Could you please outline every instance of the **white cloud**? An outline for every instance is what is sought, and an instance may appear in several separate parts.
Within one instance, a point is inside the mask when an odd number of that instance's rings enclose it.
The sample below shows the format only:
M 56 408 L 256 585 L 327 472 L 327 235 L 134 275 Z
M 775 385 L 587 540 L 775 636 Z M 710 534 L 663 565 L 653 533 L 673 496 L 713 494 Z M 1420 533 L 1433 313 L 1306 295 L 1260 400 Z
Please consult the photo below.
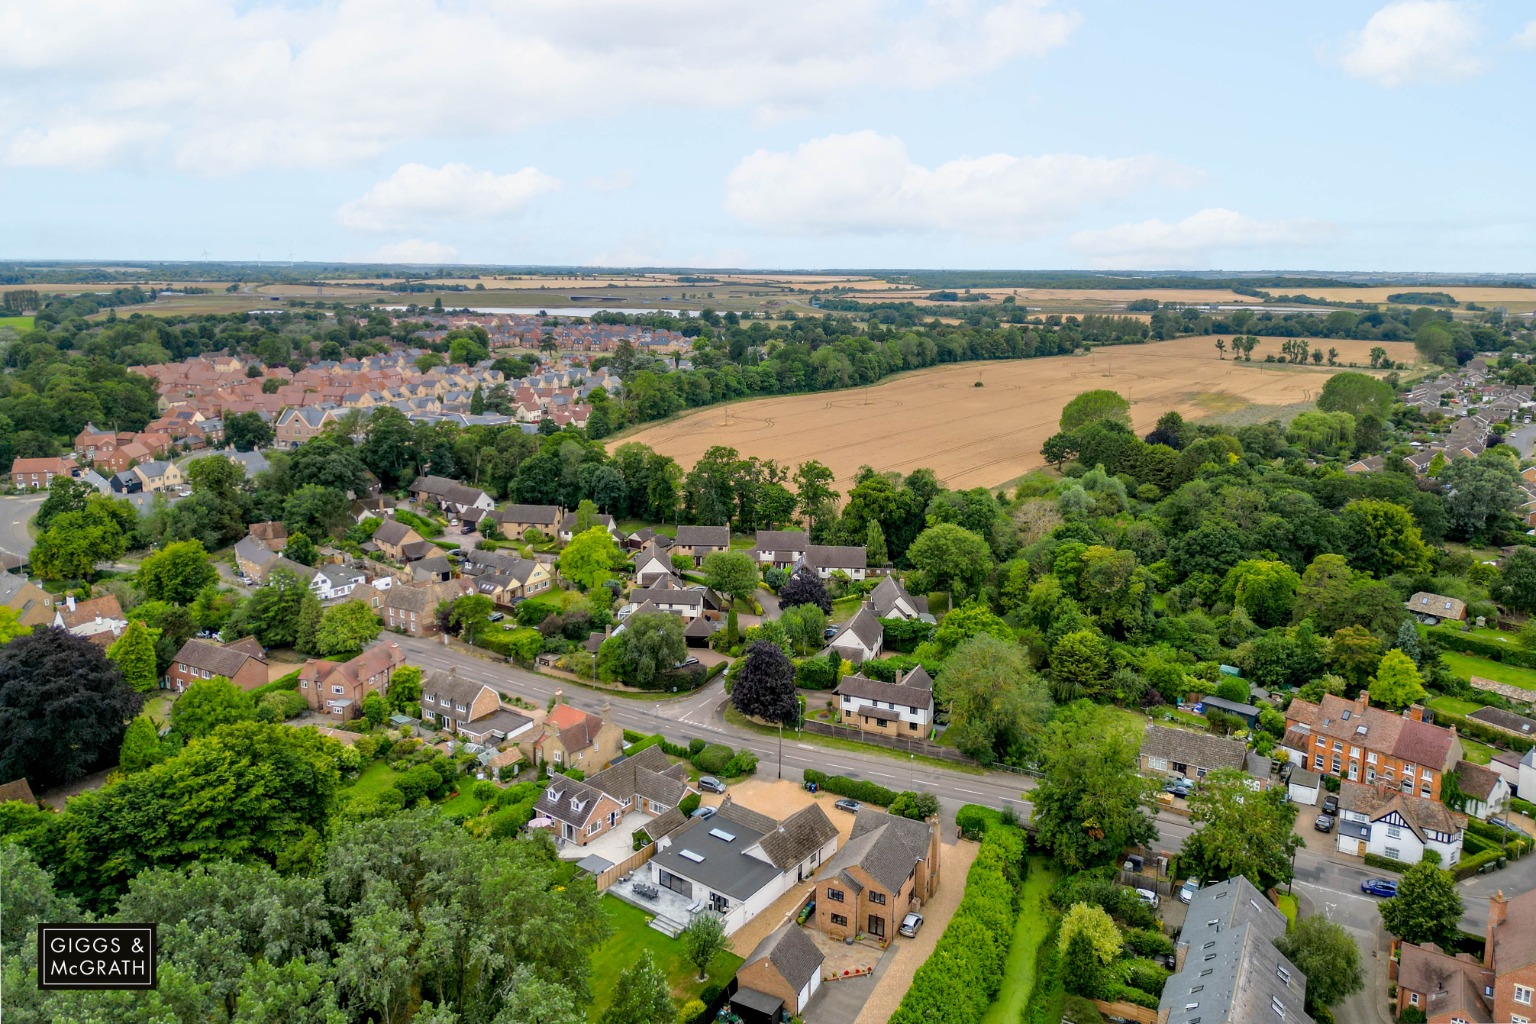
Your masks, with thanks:
M 588 178 L 586 182 L 587 187 L 597 192 L 614 192 L 626 190 L 633 185 L 635 176 L 632 169 L 621 169 L 607 175 L 595 175 Z
M 1514 37 L 1514 42 L 1519 46 L 1526 48 L 1536 48 L 1536 19 L 1525 25 L 1523 29 Z
M 1070 240 L 1073 247 L 1087 256 L 1095 267 L 1110 269 L 1196 269 L 1210 266 L 1215 252 L 1256 248 L 1271 249 L 1312 244 L 1336 237 L 1341 231 L 1336 225 L 1312 220 L 1257 220 L 1227 209 L 1208 207 L 1174 224 L 1158 219 L 1075 233 Z
M 1486 66 L 1474 51 L 1482 32 L 1472 4 L 1456 0 L 1400 0 L 1375 12 L 1361 31 L 1350 36 L 1336 63 L 1352 77 L 1367 79 L 1389 88 L 1424 82 L 1447 82 L 1473 77 Z
M 66 167 L 79 170 L 98 169 L 119 161 L 139 158 L 147 154 L 166 133 L 164 126 L 118 121 L 111 122 L 62 120 L 44 129 L 27 128 L 14 132 L 4 145 L 3 162 L 16 166 L 31 167 Z
M 1022 156 L 1003 154 L 956 158 L 930 169 L 912 162 L 902 139 L 863 131 L 810 140 L 791 152 L 758 151 L 744 158 L 727 177 L 725 207 L 737 218 L 773 233 L 830 235 L 890 232 L 933 232 L 1006 238 L 1036 235 L 1073 216 L 1082 208 L 1103 204 L 1152 186 L 1193 184 L 1197 173 L 1156 156 L 1108 158 L 1066 154 Z
M 20 132 L 44 139 L 88 111 L 103 124 L 143 124 L 154 157 L 191 173 L 217 175 L 262 168 L 338 166 L 369 159 L 402 142 L 427 137 L 498 135 L 568 117 L 638 108 L 747 111 L 759 117 L 849 100 L 861 89 L 920 89 L 975 77 L 1062 46 L 1080 19 L 1045 0 L 793 0 L 747 5 L 690 0 L 522 0 L 344 0 L 300 5 L 274 0 L 52 0 L 44 4 L 0 4 L 0 35 L 8 44 L 0 69 L 0 159 L 11 153 Z M 69 167 L 70 147 L 22 147 L 18 155 Z
M 353 229 L 383 231 L 453 221 L 489 220 L 521 213 L 531 201 L 560 187 L 560 181 L 530 166 L 510 174 L 500 175 L 459 163 L 448 163 L 438 169 L 412 162 L 401 166 L 390 177 L 375 184 L 366 194 L 341 206 L 335 217 L 340 225 Z
M 363 257 L 364 261 L 395 263 L 445 264 L 454 262 L 458 252 L 454 246 L 425 239 L 417 239 L 404 240 L 376 248 Z

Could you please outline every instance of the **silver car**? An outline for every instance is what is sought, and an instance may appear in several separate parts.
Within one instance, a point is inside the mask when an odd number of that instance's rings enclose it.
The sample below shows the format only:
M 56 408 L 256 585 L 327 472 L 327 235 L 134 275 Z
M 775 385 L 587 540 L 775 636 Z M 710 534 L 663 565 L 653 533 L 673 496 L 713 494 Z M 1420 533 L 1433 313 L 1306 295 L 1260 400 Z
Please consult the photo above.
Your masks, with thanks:
M 899 928 L 900 935 L 914 938 L 924 923 L 923 915 L 916 913 L 907 913 L 903 919 Z

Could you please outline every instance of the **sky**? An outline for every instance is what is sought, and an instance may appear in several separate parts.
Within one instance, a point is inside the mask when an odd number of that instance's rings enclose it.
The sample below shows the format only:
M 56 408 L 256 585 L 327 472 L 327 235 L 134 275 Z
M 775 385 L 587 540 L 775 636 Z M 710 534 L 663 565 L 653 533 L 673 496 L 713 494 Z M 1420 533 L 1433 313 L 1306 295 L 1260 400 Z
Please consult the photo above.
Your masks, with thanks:
M 545 265 L 779 268 L 1043 268 L 1534 272 L 1536 5 L 1490 0 L 1292 0 L 1284 4 L 1062 0 L 816 0 L 346 0 L 276 3 L 265 0 L 0 0 L 0 259 L 384 261 Z

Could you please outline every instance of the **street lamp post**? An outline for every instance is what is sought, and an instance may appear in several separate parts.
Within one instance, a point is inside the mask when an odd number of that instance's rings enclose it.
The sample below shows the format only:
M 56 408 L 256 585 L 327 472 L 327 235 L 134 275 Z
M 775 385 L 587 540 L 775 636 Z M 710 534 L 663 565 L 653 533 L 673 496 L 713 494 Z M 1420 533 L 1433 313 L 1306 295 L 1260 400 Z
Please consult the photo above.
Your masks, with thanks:
M 782 781 L 782 766 L 783 768 L 782 756 L 783 722 L 778 722 L 778 779 Z

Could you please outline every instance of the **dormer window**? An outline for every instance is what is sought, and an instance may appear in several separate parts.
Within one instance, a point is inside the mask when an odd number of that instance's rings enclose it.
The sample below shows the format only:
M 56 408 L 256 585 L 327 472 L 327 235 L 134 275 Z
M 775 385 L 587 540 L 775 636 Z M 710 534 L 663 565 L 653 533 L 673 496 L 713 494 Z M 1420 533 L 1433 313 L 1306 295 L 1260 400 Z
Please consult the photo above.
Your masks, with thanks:
M 578 811 L 581 809 L 582 803 L 578 798 L 573 797 L 570 802 L 571 810 Z

